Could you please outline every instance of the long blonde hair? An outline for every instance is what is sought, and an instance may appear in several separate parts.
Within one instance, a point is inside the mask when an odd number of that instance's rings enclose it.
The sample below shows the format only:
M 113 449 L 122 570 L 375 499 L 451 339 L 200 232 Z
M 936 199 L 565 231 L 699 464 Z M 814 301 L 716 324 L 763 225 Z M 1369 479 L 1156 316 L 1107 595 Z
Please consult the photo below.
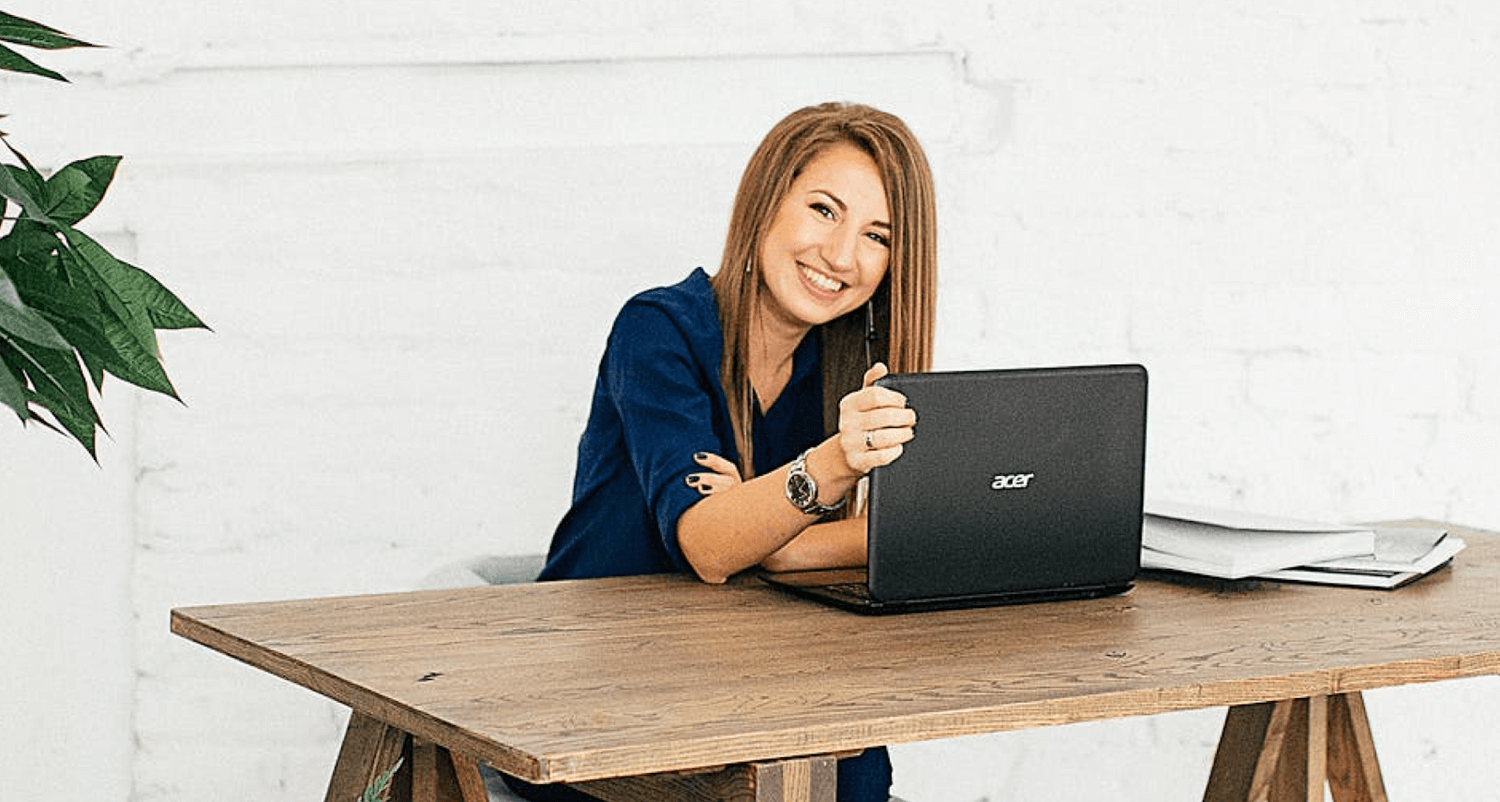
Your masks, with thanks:
M 922 372 L 931 369 L 936 295 L 936 227 L 935 194 L 930 168 L 921 145 L 898 117 L 863 104 L 827 103 L 796 110 L 773 127 L 753 154 L 739 183 L 720 267 L 712 280 L 724 337 L 721 381 L 726 395 L 744 479 L 754 475 L 752 425 L 754 400 L 749 374 L 750 322 L 761 295 L 757 249 L 796 176 L 825 149 L 837 143 L 851 143 L 866 152 L 877 164 L 892 217 L 888 272 L 867 308 L 860 309 L 821 326 L 824 429 L 829 434 L 837 428 L 838 402 L 844 395 L 859 388 L 869 361 L 884 361 L 894 373 Z

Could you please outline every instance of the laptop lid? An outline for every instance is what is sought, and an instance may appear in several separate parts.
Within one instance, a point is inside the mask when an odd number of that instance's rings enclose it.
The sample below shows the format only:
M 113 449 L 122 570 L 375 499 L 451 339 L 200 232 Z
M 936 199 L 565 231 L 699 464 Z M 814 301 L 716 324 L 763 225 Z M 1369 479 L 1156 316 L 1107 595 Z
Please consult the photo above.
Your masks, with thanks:
M 924 600 L 1041 597 L 1097 595 L 1127 589 L 1139 569 L 1145 447 L 1147 372 L 1139 364 L 888 375 L 881 383 L 904 394 L 917 414 L 916 436 L 896 462 L 872 471 L 870 483 L 868 589 L 873 598 L 891 604 Z

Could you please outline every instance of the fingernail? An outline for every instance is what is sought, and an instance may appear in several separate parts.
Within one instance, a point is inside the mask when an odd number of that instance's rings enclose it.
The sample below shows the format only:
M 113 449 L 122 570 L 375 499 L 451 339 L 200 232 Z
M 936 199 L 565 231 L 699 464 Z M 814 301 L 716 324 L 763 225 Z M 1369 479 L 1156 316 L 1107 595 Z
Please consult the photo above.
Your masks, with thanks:
M 697 452 L 693 455 L 693 459 L 700 462 L 706 460 L 709 455 L 705 452 Z
M 698 474 L 691 474 L 685 477 L 685 483 L 690 486 L 696 487 L 700 477 Z

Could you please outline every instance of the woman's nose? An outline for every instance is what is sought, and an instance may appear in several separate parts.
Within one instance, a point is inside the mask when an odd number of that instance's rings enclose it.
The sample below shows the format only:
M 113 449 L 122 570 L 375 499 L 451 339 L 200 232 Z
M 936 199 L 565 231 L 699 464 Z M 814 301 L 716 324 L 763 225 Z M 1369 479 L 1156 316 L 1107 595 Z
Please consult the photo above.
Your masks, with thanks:
M 854 267 L 856 260 L 858 232 L 840 227 L 832 232 L 824 243 L 823 252 L 824 258 L 831 267 L 841 270 L 848 270 Z

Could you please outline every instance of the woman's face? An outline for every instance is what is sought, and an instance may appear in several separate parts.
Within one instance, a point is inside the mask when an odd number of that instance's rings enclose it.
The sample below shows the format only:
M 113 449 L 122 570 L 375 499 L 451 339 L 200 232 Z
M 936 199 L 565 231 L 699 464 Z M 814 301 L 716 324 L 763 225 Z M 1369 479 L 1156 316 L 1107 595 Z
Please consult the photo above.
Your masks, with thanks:
M 828 147 L 806 165 L 778 207 L 758 249 L 762 281 L 766 289 L 760 311 L 768 320 L 803 328 L 825 323 L 852 311 L 869 300 L 886 274 L 890 254 L 891 220 L 884 187 L 874 160 L 853 144 L 841 143 Z

